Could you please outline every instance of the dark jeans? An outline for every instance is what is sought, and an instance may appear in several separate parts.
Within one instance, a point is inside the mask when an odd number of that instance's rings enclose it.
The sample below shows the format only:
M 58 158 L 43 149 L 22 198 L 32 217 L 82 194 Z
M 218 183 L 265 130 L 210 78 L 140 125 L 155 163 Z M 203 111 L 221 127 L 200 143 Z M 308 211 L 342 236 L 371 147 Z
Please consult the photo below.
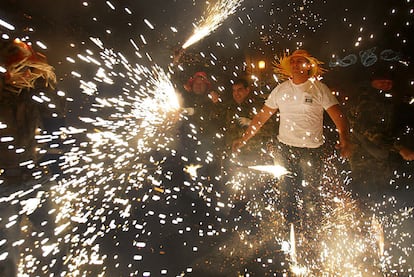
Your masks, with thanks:
M 320 215 L 320 192 L 319 188 L 322 175 L 323 157 L 324 152 L 322 146 L 318 148 L 301 148 L 286 145 L 282 143 L 278 143 L 275 147 L 275 163 L 284 166 L 289 173 L 283 177 L 280 183 L 281 199 L 281 206 L 285 215 L 286 220 L 290 223 L 298 223 L 303 224 L 303 219 Z

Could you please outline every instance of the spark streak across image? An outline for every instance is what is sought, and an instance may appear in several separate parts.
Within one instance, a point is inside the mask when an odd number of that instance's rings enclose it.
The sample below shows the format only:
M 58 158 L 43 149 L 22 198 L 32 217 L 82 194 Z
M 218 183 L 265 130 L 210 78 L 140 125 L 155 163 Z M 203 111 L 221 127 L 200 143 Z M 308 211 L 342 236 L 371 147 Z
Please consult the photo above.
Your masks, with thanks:
M 21 237 L 12 242 L 20 249 L 19 275 L 88 276 L 251 276 L 305 275 L 356 276 L 372 275 L 379 276 L 411 275 L 413 270 L 412 246 L 413 206 L 406 198 L 412 194 L 412 162 L 396 168 L 389 180 L 397 195 L 385 196 L 379 201 L 362 205 L 349 189 L 352 173 L 331 148 L 327 152 L 322 185 L 312 189 L 324 216 L 317 216 L 313 207 L 299 199 L 297 204 L 303 220 L 290 226 L 285 220 L 284 191 L 280 181 L 296 173 L 282 170 L 280 174 L 257 165 L 268 164 L 269 150 L 264 145 L 253 164 L 239 166 L 232 162 L 229 167 L 220 167 L 225 161 L 213 154 L 213 149 L 205 149 L 198 129 L 191 125 L 186 135 L 201 145 L 197 153 L 182 152 L 179 138 L 180 126 L 188 123 L 190 115 L 182 109 L 177 91 L 182 87 L 180 74 L 192 76 L 195 61 L 204 63 L 223 98 L 226 92 L 226 81 L 242 75 L 245 69 L 254 73 L 248 58 L 239 58 L 240 50 L 263 52 L 270 41 L 283 40 L 287 47 L 311 46 L 312 33 L 326 34 L 325 26 L 336 27 L 341 26 L 328 14 L 332 7 L 332 0 L 318 6 L 312 1 L 297 1 L 271 4 L 265 1 L 217 1 L 230 5 L 204 12 L 218 17 L 220 21 L 204 20 L 215 27 L 197 39 L 198 44 L 185 50 L 188 58 L 174 68 L 166 66 L 171 53 L 165 54 L 169 45 L 185 42 L 185 35 L 193 20 L 176 19 L 176 27 L 168 26 L 172 11 L 186 11 L 196 18 L 203 14 L 196 10 L 205 2 L 195 1 L 161 1 L 157 9 L 130 4 L 84 2 L 66 13 L 80 15 L 84 23 L 75 22 L 73 36 L 61 36 L 68 27 L 53 23 L 58 17 L 51 15 L 51 29 L 59 39 L 55 39 L 45 31 L 42 22 L 45 13 L 31 6 L 24 14 L 31 16 L 18 17 L 25 4 L 11 3 L 7 15 L 1 14 L 2 38 L 6 40 L 18 37 L 43 51 L 51 65 L 56 66 L 57 92 L 36 91 L 33 101 L 47 107 L 47 114 L 57 114 L 56 107 L 62 98 L 69 107 L 66 123 L 48 130 L 44 128 L 37 133 L 38 152 L 49 158 L 41 162 L 27 161 L 20 166 L 35 168 L 33 179 L 13 193 L 1 196 L 1 203 L 16 208 L 16 212 L 0 222 L 12 231 L 18 225 L 22 231 Z M 371 13 L 364 21 L 344 8 L 341 12 L 349 25 L 371 28 Z M 336 57 L 360 50 L 354 44 L 338 47 L 331 38 L 327 48 L 336 53 Z M 391 15 L 390 26 L 393 14 L 404 11 L 409 14 L 407 23 L 413 22 L 408 3 L 395 10 L 386 6 Z M 266 79 L 266 85 L 258 83 L 254 90 L 263 92 L 275 81 Z M 399 38 L 405 35 L 403 24 L 394 26 Z M 1 144 L 14 145 L 12 137 L 1 136 Z M 328 139 L 335 134 L 328 122 L 326 129 Z M 277 20 L 262 22 L 263 17 L 279 15 Z M 50 1 L 49 9 L 59 14 L 61 10 Z M 357 41 L 363 48 L 365 32 L 360 31 L 362 39 Z M 0 130 L 7 130 L 10 126 L 1 121 Z M 286 46 L 277 46 L 272 52 L 281 52 Z M 213 136 L 218 139 L 225 135 L 224 131 Z M 2 252 L 0 260 L 6 260 L 8 255 Z M 282 20 L 284 14 L 290 14 L 287 21 Z M 31 42 L 42 41 L 42 47 Z M 267 74 L 258 72 L 259 79 Z

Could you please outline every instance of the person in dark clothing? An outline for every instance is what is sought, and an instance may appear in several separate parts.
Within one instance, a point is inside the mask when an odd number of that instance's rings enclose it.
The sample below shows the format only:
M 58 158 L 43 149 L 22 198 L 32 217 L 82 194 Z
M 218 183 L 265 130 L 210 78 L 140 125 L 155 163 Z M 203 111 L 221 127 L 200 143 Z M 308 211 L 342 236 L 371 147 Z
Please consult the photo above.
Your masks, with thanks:
M 231 153 L 232 144 L 234 140 L 240 137 L 248 127 L 252 119 L 260 110 L 264 103 L 264 98 L 261 98 L 252 92 L 247 80 L 243 79 L 236 79 L 232 86 L 232 98 L 229 102 L 225 104 L 224 113 L 225 111 L 225 122 L 226 126 L 224 131 L 226 144 L 226 149 L 228 153 Z M 249 159 L 251 164 L 257 164 L 261 152 L 261 148 L 266 148 L 266 143 L 272 139 L 273 134 L 272 125 L 274 129 L 275 121 L 270 120 L 262 129 L 261 133 L 248 142 L 248 144 L 242 149 L 242 153 L 238 156 L 240 160 L 242 156 L 246 156 L 246 163 Z
M 35 138 L 44 127 L 42 120 L 42 115 L 45 111 L 41 104 L 33 100 L 41 88 L 43 92 L 47 86 L 55 81 L 53 69 L 40 54 L 36 53 L 26 44 L 20 41 L 1 41 L 1 63 L 7 71 L 0 79 L 0 242 L 0 276 L 9 277 L 17 276 L 17 267 L 19 263 L 19 246 L 14 244 L 23 238 L 20 223 L 26 214 L 31 222 L 38 229 L 39 233 L 43 233 L 50 238 L 53 236 L 54 222 L 47 213 L 51 206 L 47 199 L 31 211 L 26 211 L 23 207 L 25 203 L 36 200 L 40 201 L 39 196 L 49 189 L 54 182 L 50 181 L 49 168 L 45 166 L 41 166 L 39 162 L 41 157 L 40 145 Z M 40 221 L 53 222 L 47 226 L 42 225 Z
M 220 154 L 221 149 L 220 118 L 221 100 L 218 93 L 212 90 L 212 84 L 205 72 L 200 71 L 193 74 L 184 85 L 184 90 L 179 91 L 181 100 L 182 114 L 178 129 L 178 139 L 177 150 L 179 159 L 176 166 L 178 166 L 187 173 L 183 173 L 184 180 L 202 180 L 203 185 L 208 186 L 213 186 L 220 174 Z M 194 166 L 197 167 L 197 176 L 190 176 L 189 169 Z
M 385 68 L 379 68 L 372 75 L 369 85 L 362 87 L 357 97 L 351 102 L 348 116 L 352 129 L 352 139 L 355 146 L 355 150 L 350 158 L 350 163 L 352 172 L 353 182 L 352 188 L 354 193 L 363 198 L 370 196 L 374 199 L 381 196 L 384 193 L 393 189 L 389 182 L 396 167 L 395 161 L 401 160 L 410 161 L 414 160 L 414 152 L 407 143 L 407 138 L 402 137 L 404 128 L 402 122 L 398 122 L 398 115 L 401 111 L 396 92 L 393 88 L 393 78 L 391 72 Z
M 254 117 L 260 110 L 264 103 L 264 98 L 254 92 L 246 79 L 241 78 L 235 80 L 232 85 L 232 98 L 225 102 L 223 107 L 225 125 L 223 131 L 225 143 L 224 156 L 224 169 L 226 174 L 230 174 L 230 171 L 234 168 L 236 172 L 241 169 L 236 166 L 243 166 L 262 165 L 272 161 L 268 150 L 274 135 L 274 131 L 277 127 L 277 122 L 275 117 L 268 121 L 262 129 L 260 133 L 247 142 L 246 146 L 242 148 L 236 159 L 232 159 L 232 144 L 234 140 L 242 136 Z
M 182 138 L 189 143 L 183 143 L 187 146 L 200 150 L 199 154 L 202 155 L 214 149 L 215 137 L 219 129 L 218 120 L 220 113 L 220 108 L 219 103 L 221 100 L 218 94 L 214 91 L 212 89 L 211 83 L 205 72 L 196 72 L 187 82 L 184 86 L 185 90 L 181 92 L 182 104 L 183 109 L 186 119 L 183 123 L 181 128 Z M 195 146 L 199 144 L 199 148 Z

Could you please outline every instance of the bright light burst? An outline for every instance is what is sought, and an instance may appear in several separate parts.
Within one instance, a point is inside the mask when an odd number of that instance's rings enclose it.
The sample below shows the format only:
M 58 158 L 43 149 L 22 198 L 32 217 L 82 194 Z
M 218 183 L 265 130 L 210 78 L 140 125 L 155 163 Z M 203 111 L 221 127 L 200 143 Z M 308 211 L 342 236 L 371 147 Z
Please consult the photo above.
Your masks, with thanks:
M 244 0 L 218 0 L 214 5 L 210 4 L 209 5 L 206 11 L 206 15 L 204 16 L 202 21 L 197 24 L 192 34 L 188 40 L 183 44 L 182 48 L 185 49 L 209 35 L 217 29 L 229 15 L 233 14 L 241 4 Z
M 283 166 L 277 165 L 258 165 L 256 166 L 249 166 L 249 168 L 260 171 L 266 172 L 275 175 L 273 176 L 279 178 L 282 176 L 288 173 L 288 171 Z

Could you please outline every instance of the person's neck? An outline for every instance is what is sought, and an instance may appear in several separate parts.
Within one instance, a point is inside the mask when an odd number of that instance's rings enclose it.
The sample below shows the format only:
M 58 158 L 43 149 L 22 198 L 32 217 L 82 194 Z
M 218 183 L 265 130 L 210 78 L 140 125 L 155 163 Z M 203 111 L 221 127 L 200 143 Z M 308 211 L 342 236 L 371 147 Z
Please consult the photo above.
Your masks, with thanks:
M 304 74 L 297 74 L 292 76 L 292 82 L 295 84 L 300 84 L 305 83 L 308 79 L 309 78 L 307 74 L 306 75 Z

